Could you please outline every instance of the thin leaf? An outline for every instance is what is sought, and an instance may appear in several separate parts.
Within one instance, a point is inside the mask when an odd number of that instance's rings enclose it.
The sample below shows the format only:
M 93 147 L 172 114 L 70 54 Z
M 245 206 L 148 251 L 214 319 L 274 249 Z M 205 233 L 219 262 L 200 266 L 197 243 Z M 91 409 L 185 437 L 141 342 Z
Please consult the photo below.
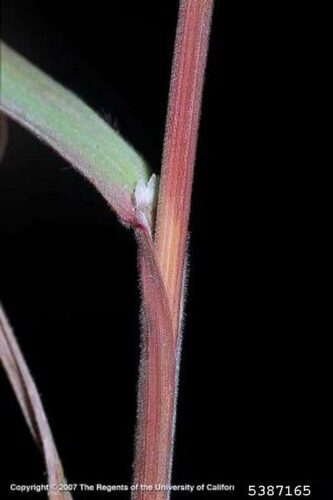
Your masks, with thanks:
M 1 93 L 0 110 L 30 130 L 42 140 L 51 146 L 87 178 L 91 181 L 125 222 L 131 224 L 134 216 L 132 198 L 135 187 L 141 179 L 146 182 L 149 176 L 146 163 L 102 118 L 78 98 L 2 42 L 1 47 Z
M 0 303 L 0 358 L 17 398 L 32 435 L 34 439 L 43 451 L 48 477 L 48 483 L 50 487 L 49 496 L 50 500 L 72 500 L 72 495 L 68 492 L 57 491 L 56 485 L 63 484 L 66 482 L 63 472 L 62 466 L 42 403 L 35 384 L 19 347 L 11 327 Z

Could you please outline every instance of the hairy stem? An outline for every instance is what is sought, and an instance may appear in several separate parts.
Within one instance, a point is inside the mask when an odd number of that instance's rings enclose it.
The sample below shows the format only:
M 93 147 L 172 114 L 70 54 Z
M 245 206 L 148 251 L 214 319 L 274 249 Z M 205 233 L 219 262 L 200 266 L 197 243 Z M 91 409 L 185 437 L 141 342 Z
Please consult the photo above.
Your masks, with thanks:
M 172 449 L 173 417 L 176 361 L 172 335 L 172 323 L 167 296 L 157 263 L 155 250 L 151 236 L 146 230 L 141 229 L 136 232 L 139 248 L 139 260 L 143 298 L 142 325 L 141 362 L 139 392 L 138 398 L 139 402 L 138 421 L 136 445 L 136 455 L 134 467 L 134 483 L 140 485 L 153 485 L 158 483 L 167 484 L 170 479 Z M 148 498 L 166 498 L 165 494 L 137 490 L 133 495 L 136 500 Z
M 182 301 L 182 290 L 184 271 L 192 186 L 201 103 L 201 99 L 203 86 L 213 5 L 213 0 L 182 0 L 180 9 L 172 74 L 164 147 L 157 221 L 156 242 L 157 257 L 169 300 L 173 318 L 174 334 L 178 336 Z
M 156 485 L 169 486 L 171 479 L 171 472 L 177 389 L 177 378 L 180 356 L 180 332 L 189 213 L 202 92 L 213 4 L 213 0 L 181 0 L 180 6 L 172 73 L 164 147 L 161 183 L 158 208 L 157 227 L 154 247 L 149 233 L 142 228 L 137 231 L 139 242 L 139 260 L 141 269 L 144 315 L 139 395 L 139 408 L 134 476 L 134 481 L 139 487 L 133 494 L 133 500 L 166 500 L 169 496 L 169 491 L 157 491 Z M 140 491 L 140 486 L 153 487 L 152 491 Z

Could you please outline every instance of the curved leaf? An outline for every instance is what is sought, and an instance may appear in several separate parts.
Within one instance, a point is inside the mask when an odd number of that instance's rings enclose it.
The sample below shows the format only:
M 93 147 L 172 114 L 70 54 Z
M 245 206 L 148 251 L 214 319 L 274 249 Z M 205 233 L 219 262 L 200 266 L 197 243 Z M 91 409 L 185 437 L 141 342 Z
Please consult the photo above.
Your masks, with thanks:
M 134 216 L 132 197 L 136 185 L 140 180 L 147 181 L 149 176 L 146 162 L 106 122 L 82 101 L 17 53 L 3 42 L 1 42 L 1 91 L 0 110 L 30 130 L 42 140 L 51 146 L 92 182 L 125 222 L 132 223 Z

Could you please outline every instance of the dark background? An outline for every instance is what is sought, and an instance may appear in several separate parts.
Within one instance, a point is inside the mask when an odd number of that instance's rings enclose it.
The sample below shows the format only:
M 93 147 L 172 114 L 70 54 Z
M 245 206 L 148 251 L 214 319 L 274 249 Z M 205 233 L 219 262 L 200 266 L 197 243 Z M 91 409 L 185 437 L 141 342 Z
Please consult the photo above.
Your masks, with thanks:
M 224 498 L 245 497 L 247 483 L 312 484 L 314 498 L 331 498 L 331 393 L 331 357 L 325 316 L 328 305 L 324 260 L 326 242 L 320 216 L 326 209 L 317 168 L 315 145 L 306 132 L 315 99 L 309 90 L 309 80 L 315 69 L 311 9 L 303 2 L 240 2 L 216 0 L 204 97 L 191 218 L 190 270 L 179 397 L 173 483 L 235 483 L 238 493 Z M 139 297 L 134 236 L 122 227 L 97 193 L 55 153 L 13 122 L 9 126 L 9 144 L 0 172 L 0 296 L 38 386 L 70 482 L 130 483 L 136 408 L 136 388 L 139 354 Z M 134 1 L 58 2 L 3 0 L 1 33 L 6 42 L 83 98 L 112 124 L 147 158 L 156 173 L 159 169 L 178 2 Z M 0 373 L 1 411 L 1 498 L 11 498 L 7 484 L 45 481 L 42 459 L 30 436 L 5 375 Z M 35 494 L 24 498 L 45 498 Z

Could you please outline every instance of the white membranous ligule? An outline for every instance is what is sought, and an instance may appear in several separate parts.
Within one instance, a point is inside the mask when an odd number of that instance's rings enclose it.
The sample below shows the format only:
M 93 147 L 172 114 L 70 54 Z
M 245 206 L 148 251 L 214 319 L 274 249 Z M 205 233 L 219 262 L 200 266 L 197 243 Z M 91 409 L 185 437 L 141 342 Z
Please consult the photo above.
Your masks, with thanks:
M 137 184 L 134 193 L 134 198 L 137 215 L 141 223 L 151 231 L 152 223 L 152 214 L 156 197 L 156 192 L 157 182 L 156 175 L 152 174 L 147 184 L 144 180 L 140 179 Z

